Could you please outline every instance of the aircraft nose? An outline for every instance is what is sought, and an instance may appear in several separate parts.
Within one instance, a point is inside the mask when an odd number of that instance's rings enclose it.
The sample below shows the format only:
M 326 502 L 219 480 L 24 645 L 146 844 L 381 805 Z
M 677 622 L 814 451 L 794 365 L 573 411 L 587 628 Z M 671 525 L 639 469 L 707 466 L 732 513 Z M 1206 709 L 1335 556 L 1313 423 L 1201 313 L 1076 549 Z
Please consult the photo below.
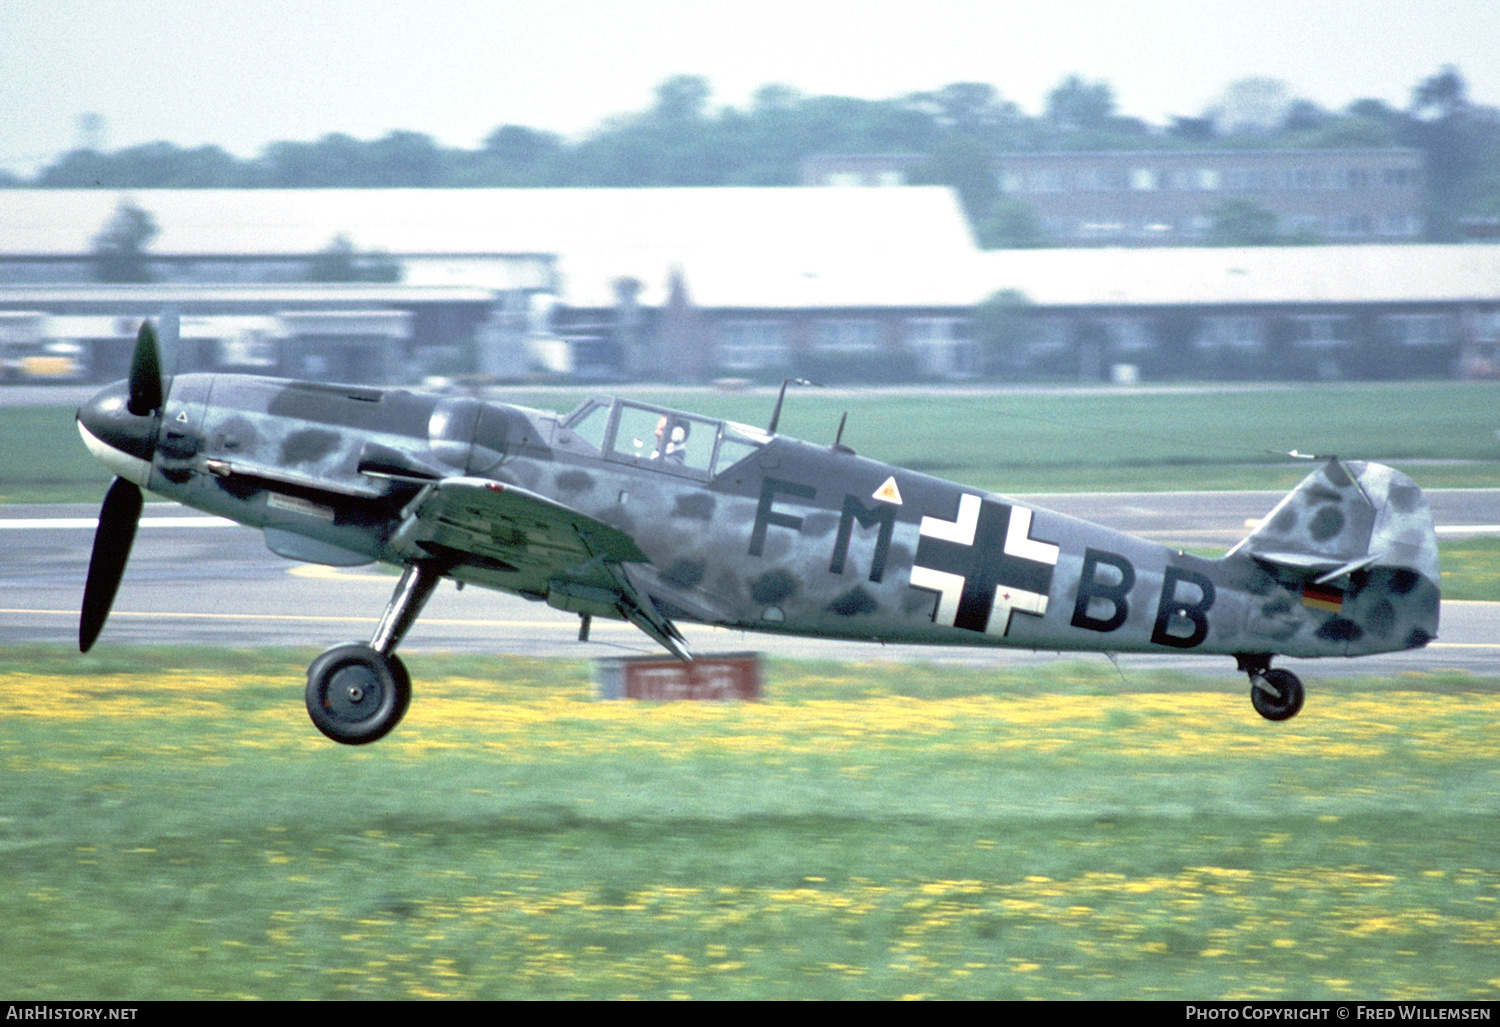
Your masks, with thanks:
M 131 414 L 128 409 L 129 383 L 123 380 L 106 387 L 78 409 L 77 422 L 83 441 L 93 455 L 120 477 L 144 487 L 149 474 L 158 429 L 157 418 L 154 413 L 141 416 Z

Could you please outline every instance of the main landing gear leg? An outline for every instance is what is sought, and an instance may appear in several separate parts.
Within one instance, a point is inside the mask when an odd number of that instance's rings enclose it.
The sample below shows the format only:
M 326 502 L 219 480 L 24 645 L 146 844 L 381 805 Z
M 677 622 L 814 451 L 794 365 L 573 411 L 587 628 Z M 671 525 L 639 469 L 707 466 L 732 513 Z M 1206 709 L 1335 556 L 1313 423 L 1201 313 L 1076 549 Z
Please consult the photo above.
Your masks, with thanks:
M 418 617 L 442 575 L 432 563 L 423 562 L 407 566 L 368 645 L 344 644 L 325 651 L 310 665 L 305 696 L 308 712 L 315 726 L 328 737 L 345 745 L 368 744 L 384 736 L 399 723 L 409 704 L 411 687 L 409 673 L 394 651 Z
M 1238 654 L 1238 669 L 1246 672 L 1250 679 L 1252 705 L 1261 716 L 1273 721 L 1284 721 L 1296 715 L 1302 707 L 1305 696 L 1303 685 L 1296 675 L 1283 669 L 1270 668 L 1270 654 Z

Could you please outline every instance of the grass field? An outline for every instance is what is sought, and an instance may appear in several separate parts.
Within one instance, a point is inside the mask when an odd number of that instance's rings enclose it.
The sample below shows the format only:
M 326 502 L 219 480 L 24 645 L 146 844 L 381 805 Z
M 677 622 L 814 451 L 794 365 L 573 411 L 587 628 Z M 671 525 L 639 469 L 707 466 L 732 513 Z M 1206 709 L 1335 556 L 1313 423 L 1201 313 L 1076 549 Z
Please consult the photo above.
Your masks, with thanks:
M 1298 719 L 1276 726 L 1253 715 L 1241 680 L 1151 676 L 1152 692 L 1135 695 L 1105 661 L 990 672 L 920 666 L 771 663 L 766 703 L 739 705 L 595 703 L 583 662 L 412 656 L 418 692 L 406 722 L 381 744 L 353 751 L 324 741 L 305 719 L 298 685 L 308 654 L 113 650 L 88 656 L 32 647 L 6 652 L 0 737 L 0 846 L 7 870 L 0 882 L 0 993 L 12 999 L 289 998 L 865 998 L 1500 998 L 1500 680 L 1445 674 L 1319 684 Z
M 1243 677 L 1151 676 L 1146 694 L 1103 661 L 979 672 L 949 667 L 772 662 L 766 703 L 723 705 L 595 703 L 584 662 L 411 656 L 417 692 L 408 720 L 381 744 L 353 751 L 325 741 L 306 720 L 299 687 L 310 652 L 0 648 L 0 855 L 0 994 L 12 999 L 333 998 L 1500 998 L 1500 678 L 1451 674 L 1316 683 L 1296 720 L 1270 725 L 1251 712 Z M 1392 460 L 1427 486 L 1500 487 L 1500 396 L 1493 386 L 1426 384 L 1191 393 L 906 397 L 800 392 L 788 400 L 782 430 L 823 443 L 848 408 L 847 442 L 866 455 L 1001 491 L 1290 487 L 1307 469 L 1264 453 L 1292 448 Z M 98 501 L 108 478 L 79 445 L 69 409 L 0 409 L 0 502 Z M 1500 541 L 1444 542 L 1445 598 L 1500 599 Z M 710 394 L 662 401 L 764 425 L 771 403 L 764 395 Z M 577 397 L 515 394 L 513 401 L 564 409 Z
M 1006 394 L 945 393 L 901 394 L 796 389 L 788 396 L 780 430 L 816 442 L 832 442 L 842 411 L 850 412 L 844 441 L 866 456 L 999 492 L 1197 489 L 1289 489 L 1307 472 L 1307 465 L 1277 456 L 1291 450 L 1394 462 L 1427 487 L 1500 487 L 1500 388 L 1493 384 L 1406 383 L 1373 385 L 1232 388 L 1220 391 L 1123 392 L 1108 390 Z M 89 457 L 78 440 L 70 407 L 0 409 L 0 502 L 97 502 L 109 475 Z M 708 392 L 688 395 L 631 390 L 632 395 L 756 425 L 766 425 L 774 398 L 763 394 Z M 570 410 L 586 393 L 517 391 L 504 394 L 506 400 L 549 409 Z

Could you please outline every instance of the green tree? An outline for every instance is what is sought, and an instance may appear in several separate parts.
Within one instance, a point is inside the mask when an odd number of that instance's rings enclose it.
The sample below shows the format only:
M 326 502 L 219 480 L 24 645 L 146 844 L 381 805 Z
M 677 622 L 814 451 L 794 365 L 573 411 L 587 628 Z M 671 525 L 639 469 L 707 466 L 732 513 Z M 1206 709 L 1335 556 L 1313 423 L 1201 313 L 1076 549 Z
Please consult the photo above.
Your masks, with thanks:
M 1456 241 L 1462 237 L 1461 219 L 1466 213 L 1486 205 L 1483 196 L 1495 158 L 1500 155 L 1500 135 L 1487 112 L 1475 109 L 1468 101 L 1466 82 L 1454 66 L 1447 66 L 1414 87 L 1409 122 L 1411 140 L 1426 154 L 1427 216 L 1428 238 L 1438 241 Z
M 1412 114 L 1418 118 L 1429 117 L 1446 118 L 1463 112 L 1468 106 L 1466 81 L 1456 67 L 1447 64 L 1436 74 L 1425 79 L 1412 89 Z
M 940 127 L 978 139 L 992 140 L 1010 124 L 1021 117 L 1015 104 L 1003 100 L 993 86 L 985 83 L 960 82 L 947 85 L 936 91 L 913 94 L 905 99 L 905 105 L 928 116 Z
M 1296 98 L 1289 103 L 1282 117 L 1280 129 L 1283 133 L 1311 132 L 1324 126 L 1331 120 L 1331 115 L 1319 105 L 1307 99 Z
M 1115 101 L 1112 88 L 1104 81 L 1087 83 L 1077 74 L 1067 76 L 1046 98 L 1045 119 L 1063 131 L 1100 130 L 1107 128 L 1115 112 Z
M 934 150 L 930 166 L 925 176 L 938 183 L 947 185 L 956 190 L 971 224 L 977 225 L 993 208 L 1000 196 L 992 166 L 992 153 L 986 145 L 968 136 L 950 132 L 945 135 Z
M 35 185 L 42 188 L 93 188 L 104 187 L 107 181 L 111 186 L 133 187 L 133 183 L 120 182 L 114 177 L 110 158 L 90 148 L 69 151 L 54 163 L 42 169 L 36 176 Z
M 300 142 L 276 142 L 266 148 L 261 159 L 267 184 L 277 188 L 312 188 L 353 187 L 369 185 L 365 145 L 347 134 L 331 133 L 314 143 Z
M 665 80 L 656 87 L 655 93 L 656 99 L 650 115 L 664 123 L 678 125 L 704 120 L 708 101 L 713 91 L 706 77 L 693 75 L 676 75 Z
M 147 244 L 160 232 L 150 214 L 127 200 L 122 201 L 99 235 L 95 237 L 93 249 L 93 274 L 96 281 L 106 283 L 148 283 L 156 280 L 146 253 Z
M 429 135 L 407 131 L 393 131 L 381 139 L 364 145 L 365 185 L 394 187 L 423 188 L 441 185 L 445 168 L 443 153 Z
M 304 272 L 304 280 L 319 283 L 346 282 L 398 282 L 401 277 L 401 265 L 384 254 L 374 253 L 360 256 L 347 235 L 341 234 L 333 239 L 328 246 L 309 261 Z
M 979 345 L 987 374 L 1011 375 L 1024 368 L 1027 362 L 1026 345 L 1033 339 L 1034 329 L 1029 298 L 1021 290 L 1005 289 L 994 293 L 975 308 L 972 324 L 975 342 Z
M 1209 246 L 1260 246 L 1275 245 L 1286 241 L 1279 234 L 1276 214 L 1250 200 L 1231 198 L 1222 201 L 1210 210 L 1211 226 L 1206 239 Z
M 1292 100 L 1286 83 L 1280 80 L 1266 77 L 1252 77 L 1232 82 L 1205 115 L 1213 120 L 1219 135 L 1269 135 L 1282 123 Z
M 988 215 L 976 226 L 976 233 L 982 249 L 1020 248 L 1038 248 L 1048 245 L 1047 236 L 1033 207 L 1017 197 L 1002 196 L 992 205 Z

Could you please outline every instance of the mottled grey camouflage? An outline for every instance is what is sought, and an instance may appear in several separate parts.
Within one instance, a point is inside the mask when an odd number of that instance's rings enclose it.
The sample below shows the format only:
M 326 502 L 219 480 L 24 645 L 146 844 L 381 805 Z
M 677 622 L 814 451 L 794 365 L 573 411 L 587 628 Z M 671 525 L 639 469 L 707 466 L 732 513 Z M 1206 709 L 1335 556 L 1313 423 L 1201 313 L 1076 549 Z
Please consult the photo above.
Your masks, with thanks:
M 449 397 L 228 375 L 183 375 L 173 380 L 147 485 L 159 494 L 266 530 L 268 544 L 283 555 L 326 563 L 425 562 L 446 575 L 585 614 L 628 618 L 673 651 L 683 651 L 673 620 L 755 630 L 898 642 L 1013 646 L 1049 650 L 1172 651 L 1309 656 L 1354 655 L 1421 646 L 1437 635 L 1440 580 L 1430 514 L 1419 489 L 1405 475 L 1377 464 L 1329 462 L 1319 467 L 1225 559 L 1204 560 L 1099 526 L 858 456 L 842 447 L 821 447 L 742 426 L 621 401 L 597 400 L 568 415 Z

